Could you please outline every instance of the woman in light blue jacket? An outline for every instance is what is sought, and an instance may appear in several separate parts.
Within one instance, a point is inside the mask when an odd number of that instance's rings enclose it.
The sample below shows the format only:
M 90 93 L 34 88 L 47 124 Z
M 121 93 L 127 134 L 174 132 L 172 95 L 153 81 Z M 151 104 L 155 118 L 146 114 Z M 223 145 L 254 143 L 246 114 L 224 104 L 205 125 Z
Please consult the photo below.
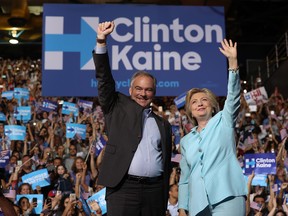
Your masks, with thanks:
M 245 216 L 245 199 L 247 192 L 245 181 L 240 166 L 236 157 L 236 148 L 234 130 L 236 120 L 240 104 L 240 82 L 237 58 L 237 44 L 226 40 L 221 41 L 222 46 L 219 50 L 227 57 L 229 65 L 228 92 L 223 110 L 219 112 L 219 105 L 215 96 L 210 90 L 193 88 L 187 93 L 186 100 L 186 109 L 188 116 L 195 126 L 188 135 L 182 138 L 180 143 L 182 158 L 180 163 L 181 173 L 179 184 L 179 216 L 193 215 L 202 216 L 207 216 L 211 215 L 216 216 Z

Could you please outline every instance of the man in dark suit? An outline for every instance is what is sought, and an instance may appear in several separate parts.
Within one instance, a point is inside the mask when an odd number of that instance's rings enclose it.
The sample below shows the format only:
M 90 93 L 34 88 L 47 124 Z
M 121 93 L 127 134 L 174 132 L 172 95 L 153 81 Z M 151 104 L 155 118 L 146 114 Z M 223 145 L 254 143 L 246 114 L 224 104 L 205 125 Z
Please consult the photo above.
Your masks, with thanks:
M 160 216 L 164 215 L 167 208 L 169 178 L 170 174 L 171 150 L 171 127 L 169 122 L 154 114 L 150 106 L 151 102 L 155 95 L 156 89 L 156 79 L 149 73 L 142 71 L 135 73 L 132 77 L 129 91 L 130 97 L 115 91 L 115 82 L 112 75 L 106 45 L 106 38 L 114 29 L 114 22 L 104 22 L 99 24 L 97 31 L 97 44 L 93 54 L 96 70 L 96 78 L 98 81 L 98 93 L 99 101 L 105 115 L 105 120 L 108 138 L 102 163 L 100 170 L 98 183 L 106 186 L 107 215 L 112 216 Z

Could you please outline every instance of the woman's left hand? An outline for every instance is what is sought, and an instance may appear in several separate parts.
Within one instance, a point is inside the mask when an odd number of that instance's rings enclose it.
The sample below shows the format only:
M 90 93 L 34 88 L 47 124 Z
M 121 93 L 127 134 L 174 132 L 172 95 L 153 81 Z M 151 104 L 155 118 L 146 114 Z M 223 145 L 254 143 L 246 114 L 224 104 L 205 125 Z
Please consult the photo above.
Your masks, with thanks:
M 231 38 L 228 42 L 225 38 L 222 42 L 221 40 L 222 49 L 220 46 L 219 49 L 228 59 L 232 58 L 236 59 L 237 57 L 237 44 L 235 41 L 234 45 L 232 41 Z
M 225 38 L 221 43 L 222 47 L 223 48 L 219 47 L 219 49 L 223 55 L 225 55 L 228 59 L 229 64 L 229 68 L 234 69 L 238 68 L 237 55 L 237 44 L 236 42 L 233 44 L 232 40 L 227 41 Z

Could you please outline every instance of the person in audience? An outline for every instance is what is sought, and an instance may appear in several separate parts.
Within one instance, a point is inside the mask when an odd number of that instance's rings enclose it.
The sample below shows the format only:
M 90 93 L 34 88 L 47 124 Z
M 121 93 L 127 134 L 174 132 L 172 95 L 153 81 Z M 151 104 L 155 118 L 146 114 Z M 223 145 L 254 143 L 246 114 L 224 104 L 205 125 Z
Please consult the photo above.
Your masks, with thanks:
M 27 194 L 33 194 L 34 192 L 30 184 L 28 183 L 22 183 L 19 187 L 17 193 L 18 194 L 22 194 L 20 195 Z
M 169 190 L 169 194 L 167 210 L 168 210 L 171 216 L 178 216 L 179 212 L 178 214 L 178 185 L 176 184 L 172 184 L 171 186 L 170 184 Z
M 65 194 L 69 194 L 73 192 L 73 180 L 72 180 L 70 175 L 67 171 L 66 167 L 64 165 L 60 165 L 56 167 L 56 174 L 54 180 L 54 188 L 58 191 L 60 191 Z

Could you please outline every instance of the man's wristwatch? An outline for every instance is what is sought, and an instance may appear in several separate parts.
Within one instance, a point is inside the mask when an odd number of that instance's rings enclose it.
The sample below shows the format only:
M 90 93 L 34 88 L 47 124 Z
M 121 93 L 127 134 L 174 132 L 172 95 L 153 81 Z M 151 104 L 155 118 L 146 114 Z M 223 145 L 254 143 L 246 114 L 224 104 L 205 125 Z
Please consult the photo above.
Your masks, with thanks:
M 97 43 L 102 44 L 106 43 L 106 39 L 101 39 L 97 38 Z

